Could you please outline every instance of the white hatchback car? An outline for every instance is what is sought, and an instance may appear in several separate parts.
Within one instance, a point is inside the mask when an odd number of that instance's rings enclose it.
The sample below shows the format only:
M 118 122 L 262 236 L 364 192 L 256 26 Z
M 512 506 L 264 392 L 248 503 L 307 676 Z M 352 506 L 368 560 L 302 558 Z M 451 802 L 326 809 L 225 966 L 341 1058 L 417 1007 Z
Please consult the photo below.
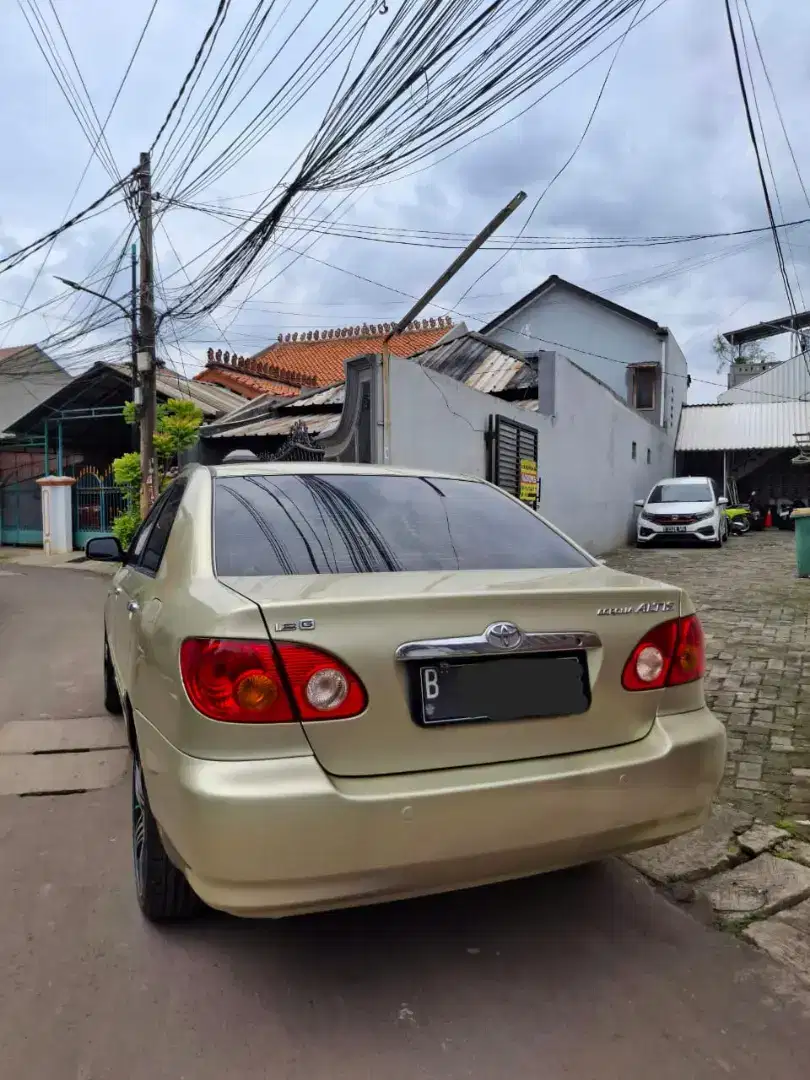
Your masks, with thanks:
M 637 545 L 642 546 L 661 540 L 688 540 L 719 547 L 728 539 L 729 527 L 725 509 L 729 499 L 717 496 L 713 480 L 707 477 L 680 477 L 661 480 L 652 490 L 646 500 L 637 500 L 635 505 L 640 508 L 637 523 Z

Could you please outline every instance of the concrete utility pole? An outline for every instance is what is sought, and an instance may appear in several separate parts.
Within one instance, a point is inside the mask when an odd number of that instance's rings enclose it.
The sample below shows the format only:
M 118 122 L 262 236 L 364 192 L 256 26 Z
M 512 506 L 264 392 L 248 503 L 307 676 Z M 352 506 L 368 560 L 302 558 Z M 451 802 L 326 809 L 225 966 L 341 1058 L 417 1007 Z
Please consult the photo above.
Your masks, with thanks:
M 384 338 L 382 350 L 383 408 L 383 457 L 385 465 L 390 463 L 390 417 L 391 409 L 390 386 L 390 341 L 406 328 L 457 273 L 466 263 L 521 204 L 526 198 L 526 193 L 520 190 L 513 199 L 481 230 L 426 292 L 420 297 L 406 314 Z
M 140 396 L 138 374 L 138 281 L 137 246 L 134 242 L 131 247 L 131 372 L 133 401 L 136 408 L 136 421 L 140 410 Z M 139 439 L 137 425 L 132 426 L 132 448 L 135 452 L 139 446 Z
M 153 260 L 153 233 L 150 153 L 141 153 L 138 174 L 139 229 L 140 233 L 140 272 L 139 325 L 137 371 L 140 393 L 140 448 L 142 481 L 140 506 L 142 517 L 146 516 L 157 495 L 157 472 L 154 448 L 154 437 L 157 412 L 155 366 L 156 331 L 154 299 Z

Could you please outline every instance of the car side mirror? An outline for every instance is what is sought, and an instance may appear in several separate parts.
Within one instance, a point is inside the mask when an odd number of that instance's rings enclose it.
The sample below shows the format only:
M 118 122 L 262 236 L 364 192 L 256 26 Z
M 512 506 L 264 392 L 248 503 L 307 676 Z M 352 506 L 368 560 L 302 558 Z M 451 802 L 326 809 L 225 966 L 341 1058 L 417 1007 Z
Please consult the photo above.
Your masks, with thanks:
M 724 507 L 729 505 L 729 499 L 726 497 L 719 497 L 717 502 L 719 506 Z
M 635 499 L 634 506 L 637 508 L 643 508 L 645 504 L 645 501 L 641 499 L 637 499 L 636 501 Z
M 104 562 L 124 562 L 124 552 L 118 539 L 113 536 L 102 536 L 89 539 L 85 546 L 85 556 L 88 560 Z

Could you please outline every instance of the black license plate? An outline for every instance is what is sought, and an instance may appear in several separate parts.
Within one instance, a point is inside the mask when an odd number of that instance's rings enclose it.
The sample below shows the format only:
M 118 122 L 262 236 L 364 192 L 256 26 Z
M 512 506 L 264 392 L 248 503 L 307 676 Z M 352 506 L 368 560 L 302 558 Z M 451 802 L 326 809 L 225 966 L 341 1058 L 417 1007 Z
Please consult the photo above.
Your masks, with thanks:
M 672 526 L 664 526 L 664 532 L 673 534 L 682 534 L 687 532 L 687 527 L 683 525 L 676 525 Z
M 568 655 L 516 657 L 422 664 L 419 668 L 420 721 L 425 725 L 480 721 L 498 721 L 578 715 L 587 711 L 591 701 L 587 665 L 583 655 Z

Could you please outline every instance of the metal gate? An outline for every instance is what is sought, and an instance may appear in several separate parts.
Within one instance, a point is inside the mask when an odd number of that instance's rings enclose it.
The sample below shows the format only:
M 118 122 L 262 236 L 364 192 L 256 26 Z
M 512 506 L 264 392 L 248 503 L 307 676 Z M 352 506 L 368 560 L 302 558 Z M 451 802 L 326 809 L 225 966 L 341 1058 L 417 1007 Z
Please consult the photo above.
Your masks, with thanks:
M 296 421 L 292 428 L 286 441 L 275 453 L 264 452 L 259 454 L 260 460 L 269 461 L 308 461 L 319 462 L 323 460 L 325 455 L 325 450 L 317 445 L 308 431 L 304 421 Z
M 490 419 L 487 441 L 489 446 L 488 479 L 536 510 L 540 497 L 540 481 L 538 461 L 538 437 L 536 429 L 499 415 L 492 415 Z
M 0 543 L 6 545 L 29 546 L 41 546 L 43 542 L 41 499 L 41 489 L 34 478 L 22 481 L 12 482 L 0 486 Z
M 126 508 L 124 493 L 115 485 L 112 466 L 100 472 L 87 467 L 81 467 L 75 471 L 76 482 L 73 488 L 73 540 L 75 548 L 82 550 L 88 539 L 100 535 L 110 535 L 113 520 Z

